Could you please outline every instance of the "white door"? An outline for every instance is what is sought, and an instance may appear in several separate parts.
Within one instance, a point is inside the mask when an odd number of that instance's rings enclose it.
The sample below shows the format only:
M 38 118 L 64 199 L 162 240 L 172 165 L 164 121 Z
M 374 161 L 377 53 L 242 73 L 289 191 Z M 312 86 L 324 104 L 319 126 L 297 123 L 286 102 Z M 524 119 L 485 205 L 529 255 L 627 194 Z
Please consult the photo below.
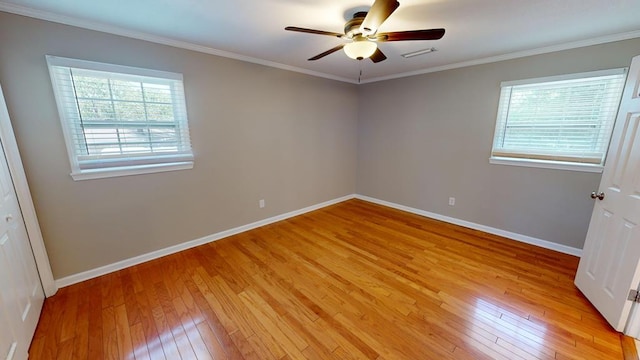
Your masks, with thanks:
M 596 194 L 595 204 L 582 255 L 576 275 L 575 283 L 578 287 L 616 330 L 623 331 L 633 302 L 627 299 L 631 289 L 637 289 L 640 278 L 640 211 L 640 56 L 636 56 L 632 61 L 624 91 L 600 187 Z
M 44 300 L 44 294 L 31 248 L 4 151 L 0 148 L 0 190 L 0 359 L 26 359 L 28 349 L 37 324 Z M 6 110 L 4 100 L 0 95 L 0 110 Z

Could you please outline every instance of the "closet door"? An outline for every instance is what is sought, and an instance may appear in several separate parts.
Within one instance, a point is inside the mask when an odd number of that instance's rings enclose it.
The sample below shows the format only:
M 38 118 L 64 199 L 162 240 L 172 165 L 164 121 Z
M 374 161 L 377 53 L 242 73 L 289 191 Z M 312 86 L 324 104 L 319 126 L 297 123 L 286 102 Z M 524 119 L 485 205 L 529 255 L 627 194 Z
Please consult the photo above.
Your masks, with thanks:
M 23 218 L 14 187 L 3 147 L 0 147 L 0 316 L 0 359 L 25 359 L 37 324 L 44 301 L 44 294 Z M 6 110 L 4 99 L 0 97 L 0 110 Z
M 0 288 L 2 291 L 0 298 L 0 324 L 3 324 L 0 327 L 0 358 L 13 359 L 25 359 L 27 356 L 27 350 L 24 345 L 17 347 L 21 340 L 16 333 L 21 327 L 17 308 L 10 303 L 5 303 L 4 300 L 10 295 L 5 293 L 12 285 L 9 274 L 4 271 L 5 265 L 4 255 L 0 262 Z

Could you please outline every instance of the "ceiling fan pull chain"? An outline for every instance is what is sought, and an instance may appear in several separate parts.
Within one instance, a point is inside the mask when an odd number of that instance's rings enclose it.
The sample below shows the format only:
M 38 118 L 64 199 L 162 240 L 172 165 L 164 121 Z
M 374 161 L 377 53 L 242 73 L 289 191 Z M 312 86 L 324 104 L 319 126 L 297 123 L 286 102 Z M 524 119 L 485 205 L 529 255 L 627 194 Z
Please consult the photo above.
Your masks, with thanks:
M 362 83 L 361 82 L 361 78 L 362 74 L 361 62 L 360 64 L 360 68 L 358 80 L 358 84 Z

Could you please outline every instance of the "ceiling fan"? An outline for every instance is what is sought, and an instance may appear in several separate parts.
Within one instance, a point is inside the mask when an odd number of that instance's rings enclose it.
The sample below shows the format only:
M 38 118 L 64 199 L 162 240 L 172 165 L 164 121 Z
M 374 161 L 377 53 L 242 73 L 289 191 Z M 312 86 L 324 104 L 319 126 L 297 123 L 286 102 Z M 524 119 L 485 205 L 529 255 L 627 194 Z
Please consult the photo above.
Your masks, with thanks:
M 377 42 L 420 40 L 437 40 L 443 37 L 445 32 L 444 28 L 421 30 L 400 31 L 394 32 L 378 33 L 377 30 L 382 24 L 400 5 L 398 1 L 394 0 L 376 0 L 368 12 L 356 12 L 351 20 L 346 23 L 344 29 L 344 34 L 333 32 L 289 26 L 284 30 L 323 35 L 334 36 L 349 41 L 308 59 L 310 61 L 317 60 L 344 48 L 346 55 L 353 59 L 360 60 L 369 58 L 375 63 L 383 61 L 387 58 L 378 47 Z

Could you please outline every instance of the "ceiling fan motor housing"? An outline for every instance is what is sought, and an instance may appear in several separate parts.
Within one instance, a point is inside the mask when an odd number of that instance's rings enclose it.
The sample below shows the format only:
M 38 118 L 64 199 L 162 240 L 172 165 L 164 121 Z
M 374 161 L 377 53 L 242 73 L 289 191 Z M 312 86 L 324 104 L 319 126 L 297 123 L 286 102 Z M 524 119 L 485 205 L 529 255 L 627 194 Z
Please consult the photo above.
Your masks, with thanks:
M 366 16 L 368 12 L 356 12 L 351 20 L 348 21 L 345 25 L 344 31 L 346 35 L 350 39 L 360 34 L 361 34 L 360 27 Z

